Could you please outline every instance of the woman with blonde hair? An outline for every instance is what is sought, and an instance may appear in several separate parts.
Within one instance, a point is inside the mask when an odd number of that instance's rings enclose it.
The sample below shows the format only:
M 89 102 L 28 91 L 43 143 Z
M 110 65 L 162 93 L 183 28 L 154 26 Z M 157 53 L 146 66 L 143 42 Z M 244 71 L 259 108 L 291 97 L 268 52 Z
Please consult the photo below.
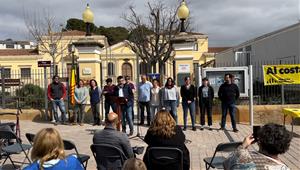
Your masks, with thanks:
M 145 163 L 140 159 L 138 158 L 131 158 L 127 160 L 126 160 L 122 168 L 122 170 L 147 170 Z
M 78 160 L 75 155 L 65 156 L 64 145 L 61 137 L 60 136 L 58 131 L 53 128 L 45 128 L 41 130 L 40 130 L 34 138 L 34 142 L 33 147 L 31 153 L 31 158 L 34 162 L 25 168 L 24 170 L 58 170 L 62 169 L 75 170 L 83 170 L 83 168 L 81 164 Z
M 182 130 L 176 123 L 172 116 L 169 112 L 165 110 L 161 110 L 156 114 L 152 123 L 149 129 L 148 130 L 144 140 L 148 145 L 147 150 L 151 147 L 174 147 L 180 149 L 183 153 L 183 169 L 185 170 L 189 170 L 190 164 L 189 150 L 187 148 L 185 144 L 185 136 Z M 148 169 L 149 169 L 149 165 L 147 155 L 146 153 L 143 159 Z M 171 169 L 175 168 L 173 167 L 166 168 L 164 168 L 164 170 Z

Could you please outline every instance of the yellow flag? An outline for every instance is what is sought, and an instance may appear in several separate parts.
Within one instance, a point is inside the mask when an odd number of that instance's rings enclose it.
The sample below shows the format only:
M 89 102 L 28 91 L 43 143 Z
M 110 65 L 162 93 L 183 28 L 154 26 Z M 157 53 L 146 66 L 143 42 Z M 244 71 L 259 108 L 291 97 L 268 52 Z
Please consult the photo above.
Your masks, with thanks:
M 74 96 L 76 84 L 75 75 L 75 68 L 72 68 L 71 73 L 70 89 L 70 101 L 71 105 L 75 105 L 75 98 Z

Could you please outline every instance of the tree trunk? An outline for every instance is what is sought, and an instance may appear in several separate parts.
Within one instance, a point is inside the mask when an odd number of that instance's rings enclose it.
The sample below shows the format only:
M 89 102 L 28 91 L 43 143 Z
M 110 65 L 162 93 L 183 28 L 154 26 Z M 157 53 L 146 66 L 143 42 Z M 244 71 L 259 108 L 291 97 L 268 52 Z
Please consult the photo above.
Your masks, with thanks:
M 160 82 L 163 83 L 165 75 L 165 73 L 164 70 L 165 72 L 164 66 L 165 68 L 165 63 L 162 61 L 160 61 L 159 64 L 159 70 L 160 78 Z
M 152 68 L 151 73 L 157 73 L 157 69 L 156 66 L 157 62 L 154 62 L 150 65 L 152 65 Z

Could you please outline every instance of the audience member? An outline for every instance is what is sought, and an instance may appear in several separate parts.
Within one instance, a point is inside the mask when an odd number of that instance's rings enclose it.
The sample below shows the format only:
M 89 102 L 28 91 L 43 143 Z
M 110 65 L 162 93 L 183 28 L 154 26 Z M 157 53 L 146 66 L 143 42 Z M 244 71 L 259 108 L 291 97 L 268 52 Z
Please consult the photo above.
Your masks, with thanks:
M 204 129 L 205 121 L 205 110 L 207 113 L 207 118 L 208 122 L 209 130 L 212 130 L 211 125 L 212 127 L 212 110 L 214 95 L 214 90 L 212 86 L 211 87 L 207 78 L 203 78 L 202 80 L 202 84 L 199 88 L 198 92 L 200 111 L 200 115 L 201 113 L 200 119 L 200 123 L 201 125 L 200 130 L 202 130 Z
M 25 170 L 60 170 L 64 169 L 73 170 L 83 170 L 82 164 L 78 160 L 75 155 L 71 155 L 67 156 L 65 155 L 64 146 L 63 142 L 60 136 L 58 131 L 52 128 L 44 128 L 38 132 L 34 139 L 33 147 L 31 153 L 31 158 L 34 162 L 25 168 Z
M 189 109 L 192 125 L 192 130 L 195 131 L 196 131 L 195 122 L 195 104 L 196 90 L 194 85 L 192 83 L 191 85 L 191 80 L 189 76 L 188 76 L 184 78 L 185 84 L 186 85 L 182 85 L 180 89 L 180 94 L 182 98 L 183 117 L 184 119 L 184 126 L 183 130 L 185 131 L 187 128 L 187 117 L 188 111 Z
M 175 121 L 168 111 L 163 110 L 158 112 L 155 116 L 153 121 L 149 128 L 145 137 L 144 140 L 148 145 L 147 149 L 151 147 L 174 147 L 179 149 L 182 150 L 183 154 L 183 169 L 185 170 L 189 170 L 190 164 L 190 159 L 189 152 L 185 144 L 185 136 L 182 130 L 179 126 L 177 126 Z M 147 167 L 149 167 L 147 155 L 145 155 L 143 159 Z M 172 169 L 172 167 L 169 168 Z
M 177 114 L 177 108 L 179 105 L 179 94 L 176 86 L 174 81 L 170 76 L 167 80 L 167 81 L 164 88 L 161 89 L 160 94 L 160 98 L 162 107 L 164 107 L 169 111 L 176 122 L 176 124 L 178 123 Z
M 91 110 L 92 110 L 94 121 L 93 126 L 98 125 L 100 125 L 100 107 L 101 93 L 101 88 L 98 87 L 97 82 L 95 79 L 91 79 L 93 80 L 90 80 L 90 92 L 89 90 L 90 98 Z
M 96 131 L 93 138 L 93 143 L 96 144 L 109 144 L 114 146 L 117 147 L 122 150 L 127 158 L 130 158 L 134 156 L 133 151 L 128 138 L 126 134 L 123 133 L 116 130 L 116 126 L 118 121 L 118 116 L 116 113 L 112 112 L 108 114 L 108 118 L 106 120 L 106 124 L 104 129 L 102 130 Z
M 252 135 L 247 136 L 244 140 L 242 145 L 224 162 L 224 168 L 227 170 L 231 170 L 236 169 L 240 166 L 247 164 L 253 167 L 250 162 L 254 162 L 256 169 L 263 170 L 290 170 L 282 161 L 279 157 L 280 154 L 283 154 L 288 151 L 292 138 L 291 134 L 284 126 L 276 124 L 270 123 L 263 126 L 258 132 L 256 140 Z M 259 150 L 257 151 L 248 151 L 248 147 L 255 142 L 258 144 Z
M 147 170 L 145 163 L 140 159 L 136 158 L 131 158 L 127 160 L 126 160 L 123 166 L 122 170 Z
M 74 120 L 74 124 L 76 124 L 78 123 L 81 127 L 83 124 L 85 112 L 85 108 L 87 103 L 87 99 L 89 94 L 88 90 L 84 85 L 84 84 L 83 80 L 79 80 L 77 87 L 75 89 L 74 97 L 76 102 L 75 109 Z
M 140 116 L 141 114 L 140 121 L 139 125 L 144 125 L 144 121 L 145 117 L 144 112 L 146 106 L 147 116 L 147 125 L 150 126 L 150 122 L 152 121 L 153 117 L 151 116 L 150 109 L 150 97 L 152 85 L 148 80 L 147 82 L 147 77 L 146 75 L 142 75 L 141 77 L 141 81 L 138 85 L 138 100 L 140 111 Z

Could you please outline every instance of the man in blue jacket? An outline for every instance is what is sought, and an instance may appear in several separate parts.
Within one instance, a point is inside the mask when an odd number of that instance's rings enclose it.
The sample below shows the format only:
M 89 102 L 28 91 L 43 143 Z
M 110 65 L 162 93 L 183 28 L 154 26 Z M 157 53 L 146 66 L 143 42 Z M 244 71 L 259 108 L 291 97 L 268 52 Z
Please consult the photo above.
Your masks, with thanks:
M 133 98 L 133 94 L 132 89 L 128 86 L 130 85 L 125 84 L 125 81 L 123 76 L 118 76 L 117 78 L 118 84 L 115 88 L 114 92 L 120 105 L 122 114 L 122 132 L 126 133 L 126 120 L 128 124 L 130 129 L 130 131 L 129 136 L 133 135 L 133 129 L 132 112 L 133 102 L 134 102 Z

